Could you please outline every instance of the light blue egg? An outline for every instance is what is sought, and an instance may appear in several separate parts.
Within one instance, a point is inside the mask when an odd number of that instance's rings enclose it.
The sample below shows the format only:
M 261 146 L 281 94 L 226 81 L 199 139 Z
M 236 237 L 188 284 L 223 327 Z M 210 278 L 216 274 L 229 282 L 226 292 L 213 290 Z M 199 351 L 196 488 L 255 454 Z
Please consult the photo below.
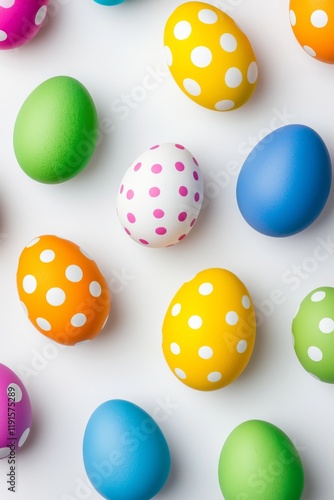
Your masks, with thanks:
M 103 5 L 108 6 L 112 6 L 120 4 L 124 2 L 124 0 L 94 0 L 95 2 L 100 4 Z
M 85 468 L 89 479 L 97 491 L 108 500 L 148 500 L 154 497 L 164 485 L 168 477 L 170 469 L 170 454 L 167 442 L 160 428 L 150 415 L 133 403 L 123 400 L 109 400 L 100 405 L 93 413 L 89 420 L 85 431 L 83 443 L 83 456 Z
M 258 143 L 246 159 L 240 172 L 237 183 L 237 202 L 242 215 L 249 225 L 259 232 L 269 236 L 282 237 L 293 235 L 305 229 L 316 220 L 324 208 L 330 192 L 332 173 L 330 156 L 324 141 L 314 130 L 306 126 L 294 124 L 282 127 L 272 132 Z

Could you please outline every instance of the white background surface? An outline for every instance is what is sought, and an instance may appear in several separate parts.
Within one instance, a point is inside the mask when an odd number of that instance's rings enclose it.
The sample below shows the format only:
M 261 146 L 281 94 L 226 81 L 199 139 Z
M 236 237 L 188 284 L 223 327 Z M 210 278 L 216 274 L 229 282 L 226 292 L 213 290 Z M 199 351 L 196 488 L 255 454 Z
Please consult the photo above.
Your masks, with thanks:
M 258 59 L 260 78 L 256 93 L 243 108 L 226 114 L 204 110 L 183 95 L 166 71 L 161 42 L 165 21 L 181 0 L 129 0 L 116 7 L 103 7 L 90 0 L 53 0 L 50 21 L 32 42 L 19 50 L 0 53 L 0 163 L 1 361 L 23 378 L 33 404 L 34 420 L 31 435 L 18 457 L 17 500 L 97 500 L 101 497 L 89 486 L 82 460 L 82 438 L 89 416 L 100 403 L 111 398 L 126 398 L 162 418 L 158 420 L 169 444 L 172 458 L 171 478 L 158 496 L 161 500 L 220 500 L 221 496 L 217 475 L 219 452 L 229 433 L 241 422 L 253 418 L 268 420 L 283 429 L 296 444 L 304 463 L 306 478 L 304 500 L 332 500 L 334 496 L 333 388 L 310 377 L 299 364 L 291 343 L 291 321 L 297 306 L 305 295 L 318 286 L 334 286 L 333 252 L 321 263 L 312 256 L 320 238 L 334 240 L 332 195 L 321 217 L 308 230 L 287 239 L 274 239 L 258 234 L 243 221 L 234 198 L 237 173 L 227 174 L 232 163 L 239 170 L 249 150 L 269 129 L 291 123 L 302 123 L 313 127 L 324 139 L 333 157 L 334 149 L 333 121 L 334 110 L 333 89 L 334 67 L 313 60 L 298 46 L 289 24 L 287 0 L 225 0 L 210 2 L 231 14 L 250 39 Z M 181 284 L 202 269 L 218 266 L 234 271 L 247 286 L 259 311 L 260 322 L 254 354 L 244 374 L 229 387 L 212 393 L 195 392 L 180 383 L 167 367 L 161 351 L 161 325 L 167 306 Z M 112 315 L 104 332 L 94 342 L 73 348 L 60 348 L 36 331 L 22 312 L 16 290 L 15 277 L 18 258 L 26 243 L 39 234 L 55 234 L 80 244 L 96 260 L 113 293 Z M 49 186 L 34 182 L 19 169 L 13 152 L 12 133 L 17 113 L 28 94 L 47 78 L 62 74 L 77 77 L 87 88 L 95 100 L 101 122 L 113 123 L 89 166 L 79 176 L 64 184 Z M 153 144 L 172 141 L 182 143 L 197 157 L 205 177 L 207 204 L 189 238 L 174 247 L 158 250 L 143 248 L 126 236 L 115 215 L 116 194 L 124 171 L 135 158 Z M 123 94 L 135 94 L 152 71 L 159 73 L 141 102 L 134 102 L 134 109 L 118 107 Z M 14 498 L 6 486 L 7 460 L 0 461 L 0 499 Z M 282 304 L 267 303 L 275 288 L 281 292 Z M 303 266 L 303 278 L 291 281 L 293 266 Z M 168 413 L 158 410 L 166 400 L 173 404 Z M 267 307 L 266 318 L 261 312 L 264 303 Z

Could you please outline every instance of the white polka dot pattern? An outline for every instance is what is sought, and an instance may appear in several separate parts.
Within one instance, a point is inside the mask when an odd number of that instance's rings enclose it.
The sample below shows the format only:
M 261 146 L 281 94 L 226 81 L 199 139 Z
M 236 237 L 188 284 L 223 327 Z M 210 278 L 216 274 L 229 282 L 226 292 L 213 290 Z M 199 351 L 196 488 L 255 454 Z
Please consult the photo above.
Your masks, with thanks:
M 316 28 L 322 28 L 326 26 L 328 22 L 328 16 L 326 12 L 322 10 L 317 10 L 313 12 L 311 16 L 311 24 Z
M 255 89 L 258 77 L 258 70 L 254 53 L 248 39 L 236 24 L 233 19 L 214 6 L 203 7 L 204 3 L 188 2 L 177 7 L 166 23 L 164 37 L 166 60 L 174 79 L 183 92 L 195 102 L 207 108 L 219 111 L 227 111 L 238 108 L 250 98 Z
M 207 24 L 214 24 L 218 21 L 218 17 L 216 13 L 213 10 L 209 9 L 203 9 L 199 11 L 198 16 L 199 19 L 202 23 Z
M 203 322 L 201 317 L 196 315 L 192 316 L 191 316 L 188 321 L 188 324 L 191 329 L 196 330 L 200 328 L 201 328 Z
M 179 345 L 175 342 L 173 342 L 170 347 L 171 351 L 174 355 L 176 355 L 180 354 L 181 350 Z
M 185 78 L 183 82 L 184 89 L 192 96 L 198 96 L 200 95 L 202 90 L 201 89 L 200 85 L 194 80 L 190 78 Z
M 41 236 L 26 246 L 21 255 L 17 272 L 17 285 L 22 306 L 31 322 L 40 332 L 58 342 L 68 345 L 74 345 L 82 341 L 92 339 L 102 331 L 109 315 L 110 309 L 110 297 L 106 282 L 93 260 L 81 248 L 69 241 L 53 236 Z
M 334 347 L 334 287 L 323 287 L 312 291 L 301 302 L 292 323 L 292 330 L 294 341 L 294 348 L 297 356 L 300 362 L 306 371 L 314 375 L 324 382 L 330 383 L 334 383 L 334 367 L 333 363 Z
M 181 22 L 177 23 L 174 29 L 174 34 L 175 38 L 179 40 L 183 40 L 187 39 L 190 36 L 191 32 L 191 28 L 192 30 L 190 23 L 186 21 L 179 21 Z
M 243 370 L 246 366 L 252 353 L 255 339 L 255 312 L 248 291 L 238 278 L 234 274 L 222 269 L 209 269 L 199 273 L 191 280 L 185 283 L 175 295 L 165 316 L 163 327 L 163 350 L 166 361 L 174 374 L 187 385 L 197 390 L 215 390 L 231 383 Z
M 308 350 L 308 355 L 311 360 L 315 362 L 317 362 L 321 361 L 323 357 L 323 353 L 322 352 L 319 348 L 315 346 L 311 346 Z
M 27 428 L 23 433 L 20 438 L 18 442 L 18 447 L 21 448 L 23 446 L 27 439 L 30 433 L 30 428 Z
M 14 5 L 15 1 L 16 0 L 0 0 L 0 7 L 2 7 L 8 9 L 10 8 Z
M 181 305 L 179 304 L 175 304 L 172 309 L 172 312 L 171 312 L 173 316 L 177 316 L 181 311 Z
M 221 100 L 215 104 L 215 109 L 219 111 L 227 111 L 232 109 L 236 106 L 235 105 L 234 101 L 230 100 Z
M 65 302 L 66 296 L 65 292 L 61 288 L 55 287 L 50 289 L 49 289 L 46 294 L 46 299 L 49 304 L 56 307 L 61 305 Z
M 46 5 L 43 5 L 38 11 L 36 14 L 35 19 L 35 24 L 38 26 L 40 26 L 44 21 L 47 13 L 47 9 Z
M 290 23 L 295 36 L 300 45 L 308 55 L 321 61 L 330 64 L 334 64 L 334 4 L 332 0 L 304 1 L 306 0 L 290 0 Z
M 224 33 L 220 38 L 220 44 L 223 50 L 227 52 L 234 52 L 237 48 L 237 41 L 235 37 L 229 33 Z
M 23 288 L 26 293 L 30 294 L 34 293 L 37 287 L 37 283 L 36 278 L 32 275 L 26 275 L 23 280 Z
M 15 391 L 15 402 L 18 403 L 21 401 L 23 396 L 22 391 L 18 384 L 14 383 L 10 383 L 7 389 L 7 395 L 8 393 L 8 389 L 10 388 Z
M 40 255 L 40 260 L 45 263 L 49 263 L 53 261 L 55 257 L 55 253 L 51 250 L 44 250 Z
M 77 314 L 76 314 L 71 318 L 71 322 L 72 326 L 77 327 L 81 327 L 86 324 L 87 319 L 84 313 L 79 313 Z
M 42 26 L 47 14 L 47 6 L 48 0 L 45 0 L 45 3 L 34 0 L 17 1 L 13 0 L 0 0 L 0 49 L 10 49 L 18 47 L 25 44 L 30 40 L 35 37 L 41 27 Z M 29 33 L 27 37 L 27 29 L 29 29 Z
M 200 46 L 193 49 L 190 57 L 192 62 L 196 67 L 200 68 L 204 68 L 210 65 L 210 64 L 212 60 L 212 55 L 211 51 L 207 47 L 201 46 Z
M 44 331 L 46 331 L 46 332 L 51 330 L 51 325 L 46 319 L 38 317 L 36 320 L 37 325 Z
M 65 273 L 66 278 L 70 281 L 76 283 L 81 281 L 83 277 L 83 272 L 81 268 L 79 266 L 72 264 L 66 268 Z
M 176 368 L 175 371 L 176 375 L 180 378 L 182 379 L 186 379 L 186 374 L 182 369 L 178 368 Z
M 15 372 L 5 365 L 0 362 L 0 431 L 0 460 L 6 458 L 10 453 L 13 460 L 8 463 L 14 464 L 15 453 L 24 443 L 28 435 L 21 439 L 26 429 L 31 426 L 32 418 L 32 411 L 29 396 L 24 385 Z
M 305 47 L 303 47 L 306 53 L 308 53 L 310 56 L 315 57 L 316 57 L 316 52 L 310 47 L 306 45 L 303 46 Z

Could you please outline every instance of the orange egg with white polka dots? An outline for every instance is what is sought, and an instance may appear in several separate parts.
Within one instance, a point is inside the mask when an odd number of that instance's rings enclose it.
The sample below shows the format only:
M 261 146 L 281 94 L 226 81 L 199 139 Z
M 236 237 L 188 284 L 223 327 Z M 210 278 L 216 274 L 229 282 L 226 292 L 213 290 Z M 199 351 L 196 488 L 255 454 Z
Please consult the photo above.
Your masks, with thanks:
M 308 54 L 314 58 L 326 63 L 334 64 L 334 4 L 333 0 L 290 0 L 290 23 L 294 33 L 299 43 Z
M 107 284 L 98 267 L 88 254 L 77 245 L 68 240 L 51 235 L 45 235 L 33 239 L 23 250 L 20 257 L 17 272 L 17 287 L 22 306 L 32 324 L 43 334 L 61 344 L 68 345 L 75 345 L 81 342 L 93 339 L 101 332 L 108 318 L 110 310 L 110 296 Z
M 258 76 L 258 69 L 256 59 L 251 45 L 248 39 L 231 17 L 218 8 L 206 3 L 197 1 L 184 3 L 176 8 L 167 21 L 164 33 L 164 40 L 166 60 L 173 78 L 182 91 L 191 99 L 205 108 L 218 111 L 227 111 L 239 108 L 250 98 L 256 88 Z
M 246 287 L 234 273 L 224 269 L 214 268 L 201 271 L 190 281 L 183 284 L 172 300 L 165 316 L 163 327 L 163 352 L 168 365 L 171 370 L 181 382 L 194 389 L 208 391 L 219 389 L 233 382 L 245 369 L 250 359 L 254 345 L 256 333 L 256 325 L 254 309 L 250 295 Z

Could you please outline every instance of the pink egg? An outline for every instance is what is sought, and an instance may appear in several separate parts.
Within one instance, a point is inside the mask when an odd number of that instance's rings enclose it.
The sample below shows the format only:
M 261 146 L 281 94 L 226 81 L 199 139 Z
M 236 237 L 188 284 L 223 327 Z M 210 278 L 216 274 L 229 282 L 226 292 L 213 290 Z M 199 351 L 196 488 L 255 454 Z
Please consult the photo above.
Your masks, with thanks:
M 46 17 L 48 0 L 0 0 L 0 49 L 3 50 L 15 48 L 25 44 L 31 40 L 38 32 L 42 25 Z
M 15 460 L 16 453 L 23 445 L 28 437 L 30 431 L 32 420 L 32 413 L 30 400 L 27 392 L 23 384 L 17 375 L 5 365 L 0 364 L 0 459 L 9 458 Z

